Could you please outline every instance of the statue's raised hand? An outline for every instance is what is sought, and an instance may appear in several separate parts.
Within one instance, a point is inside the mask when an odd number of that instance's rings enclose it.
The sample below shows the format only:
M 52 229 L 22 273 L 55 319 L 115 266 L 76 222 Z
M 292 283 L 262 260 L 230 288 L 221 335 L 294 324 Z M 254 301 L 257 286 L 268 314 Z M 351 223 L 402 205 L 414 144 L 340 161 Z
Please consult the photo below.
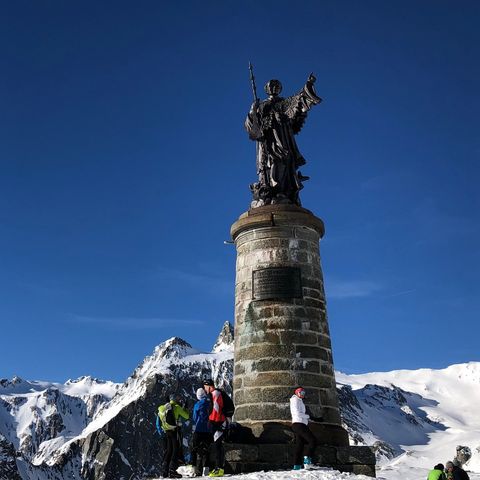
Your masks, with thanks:
M 315 83 L 316 79 L 315 74 L 314 76 L 313 71 L 309 76 L 307 82 L 311 83 Z

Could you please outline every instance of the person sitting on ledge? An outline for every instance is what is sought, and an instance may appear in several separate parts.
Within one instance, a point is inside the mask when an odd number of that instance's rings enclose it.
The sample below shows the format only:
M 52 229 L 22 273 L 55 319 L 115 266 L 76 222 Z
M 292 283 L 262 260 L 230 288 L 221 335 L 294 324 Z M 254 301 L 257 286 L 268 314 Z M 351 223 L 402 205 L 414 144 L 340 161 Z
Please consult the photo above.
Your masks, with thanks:
M 292 419 L 292 429 L 295 435 L 294 470 L 299 470 L 303 467 L 308 468 L 312 463 L 312 459 L 316 444 L 316 440 L 308 425 L 310 419 L 313 421 L 321 421 L 322 419 L 311 416 L 306 413 L 306 408 L 303 401 L 306 393 L 302 386 L 295 389 L 294 395 L 290 399 L 290 408 Z M 303 453 L 306 444 L 306 454 Z

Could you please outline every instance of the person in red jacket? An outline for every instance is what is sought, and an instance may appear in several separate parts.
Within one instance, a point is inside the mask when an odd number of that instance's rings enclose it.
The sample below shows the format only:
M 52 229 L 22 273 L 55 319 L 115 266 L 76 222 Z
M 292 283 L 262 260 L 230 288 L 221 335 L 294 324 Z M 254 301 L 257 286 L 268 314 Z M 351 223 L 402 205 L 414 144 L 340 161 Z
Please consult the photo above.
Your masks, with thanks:
M 204 388 L 211 400 L 211 411 L 209 417 L 209 422 L 212 428 L 214 442 L 215 458 L 215 469 L 208 475 L 212 477 L 219 477 L 224 475 L 224 471 L 225 455 L 223 443 L 223 433 L 227 425 L 227 419 L 224 413 L 222 393 L 219 389 L 215 388 L 213 380 L 209 379 L 204 381 Z

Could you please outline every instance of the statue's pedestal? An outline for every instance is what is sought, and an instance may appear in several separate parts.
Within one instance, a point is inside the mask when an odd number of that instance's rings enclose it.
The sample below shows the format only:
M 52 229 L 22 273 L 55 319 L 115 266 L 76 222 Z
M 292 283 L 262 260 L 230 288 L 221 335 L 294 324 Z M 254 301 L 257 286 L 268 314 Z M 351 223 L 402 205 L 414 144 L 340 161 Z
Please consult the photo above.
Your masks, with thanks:
M 296 387 L 303 386 L 307 392 L 305 403 L 312 416 L 323 418 L 320 424 L 309 424 L 320 445 L 328 445 L 319 454 L 320 463 L 330 466 L 369 465 L 368 470 L 376 463 L 349 463 L 342 460 L 343 452 L 353 448 L 348 446 L 348 435 L 341 424 L 336 387 L 319 249 L 319 241 L 325 232 L 323 222 L 306 209 L 292 205 L 270 205 L 253 209 L 245 213 L 232 225 L 231 232 L 237 251 L 235 299 L 235 337 L 233 390 L 236 408 L 235 421 L 252 430 L 257 444 L 234 448 L 230 446 L 227 460 L 233 470 L 275 468 L 292 468 L 291 454 L 293 437 L 289 401 Z M 256 461 L 248 460 L 252 454 Z
M 289 400 L 297 386 L 303 386 L 307 392 L 305 403 L 314 417 L 323 417 L 323 423 L 311 426 L 319 441 L 339 446 L 348 446 L 348 435 L 341 425 L 335 379 L 318 242 L 325 232 L 323 222 L 306 209 L 291 205 L 271 205 L 253 209 L 244 214 L 232 225 L 231 234 L 237 249 L 235 304 L 234 395 L 236 421 L 251 429 L 261 443 L 289 443 L 292 438 Z
M 226 454 L 226 472 L 235 474 L 259 471 L 280 470 L 291 470 L 293 465 L 294 444 L 258 444 L 254 445 L 240 444 L 226 444 L 225 446 Z M 375 477 L 375 456 L 371 447 L 352 447 L 318 446 L 315 451 L 314 460 L 319 465 L 332 468 L 336 470 Z

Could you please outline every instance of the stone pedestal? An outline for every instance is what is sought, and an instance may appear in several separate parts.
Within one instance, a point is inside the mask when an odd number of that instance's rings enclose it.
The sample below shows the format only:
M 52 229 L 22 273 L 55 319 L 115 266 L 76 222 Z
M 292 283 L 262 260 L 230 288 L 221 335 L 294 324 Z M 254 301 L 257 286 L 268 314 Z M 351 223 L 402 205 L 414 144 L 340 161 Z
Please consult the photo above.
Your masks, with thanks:
M 292 439 L 289 399 L 298 385 L 304 387 L 307 393 L 305 402 L 312 415 L 324 418 L 320 424 L 310 424 L 320 444 L 348 447 L 348 435 L 341 425 L 336 388 L 319 250 L 319 241 L 325 232 L 323 222 L 308 210 L 291 205 L 271 205 L 247 211 L 232 225 L 231 234 L 237 249 L 235 305 L 234 398 L 236 407 L 235 420 L 245 426 L 251 428 L 259 443 L 289 443 Z

